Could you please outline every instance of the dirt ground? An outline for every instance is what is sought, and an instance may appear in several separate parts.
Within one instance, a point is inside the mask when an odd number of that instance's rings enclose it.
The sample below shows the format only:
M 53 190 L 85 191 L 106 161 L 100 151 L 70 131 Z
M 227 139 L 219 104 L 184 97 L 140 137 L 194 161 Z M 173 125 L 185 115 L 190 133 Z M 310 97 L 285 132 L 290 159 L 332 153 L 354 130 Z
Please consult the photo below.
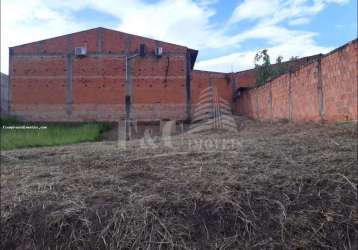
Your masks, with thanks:
M 155 139 L 143 145 L 140 140 L 134 140 L 124 147 L 112 142 L 85 143 L 77 145 L 6 151 L 1 152 L 1 249 L 357 249 L 358 234 L 357 189 L 358 178 L 357 159 L 357 126 L 351 123 L 329 125 L 309 123 L 301 124 L 259 122 L 237 117 L 238 132 L 208 131 L 193 135 L 186 134 L 161 142 Z

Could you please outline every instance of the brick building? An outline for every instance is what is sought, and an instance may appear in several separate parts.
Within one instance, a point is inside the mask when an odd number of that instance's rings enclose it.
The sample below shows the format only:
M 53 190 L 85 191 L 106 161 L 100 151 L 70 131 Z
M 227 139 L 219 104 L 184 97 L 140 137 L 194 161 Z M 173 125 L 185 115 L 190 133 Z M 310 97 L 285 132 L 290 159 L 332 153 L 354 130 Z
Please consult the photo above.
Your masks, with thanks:
M 103 28 L 93 29 L 9 48 L 10 96 L 10 112 L 29 120 L 62 121 L 79 121 L 86 120 L 109 121 L 117 121 L 129 114 L 132 119 L 146 120 L 161 119 L 179 119 L 184 120 L 190 118 L 191 81 L 190 77 L 198 51 L 186 47 L 128 34 Z

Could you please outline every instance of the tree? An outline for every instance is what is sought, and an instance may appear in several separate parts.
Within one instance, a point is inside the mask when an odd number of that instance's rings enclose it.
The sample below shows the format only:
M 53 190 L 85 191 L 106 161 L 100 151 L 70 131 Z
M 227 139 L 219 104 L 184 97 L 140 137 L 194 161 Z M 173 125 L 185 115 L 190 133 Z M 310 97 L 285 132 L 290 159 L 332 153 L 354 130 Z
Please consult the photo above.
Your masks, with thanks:
M 272 77 L 275 77 L 285 73 L 288 71 L 288 65 L 289 67 L 288 63 L 284 63 L 282 62 L 283 58 L 282 56 L 278 56 L 276 60 L 276 65 L 275 65 Z
M 255 57 L 256 80 L 256 84 L 259 86 L 263 85 L 267 82 L 271 80 L 271 79 L 283 74 L 287 73 L 294 62 L 298 60 L 298 57 L 291 57 L 291 59 L 287 62 L 283 62 L 283 58 L 282 56 L 278 56 L 276 60 L 276 64 L 271 66 L 270 57 L 266 48 L 256 54 Z
M 265 49 L 260 52 L 258 52 L 255 56 L 255 68 L 257 73 L 256 74 L 256 84 L 258 85 L 262 85 L 266 83 L 272 76 L 273 75 L 273 71 L 272 66 L 270 61 L 270 57 L 268 54 L 266 49 Z M 260 64 L 261 60 L 263 62 Z

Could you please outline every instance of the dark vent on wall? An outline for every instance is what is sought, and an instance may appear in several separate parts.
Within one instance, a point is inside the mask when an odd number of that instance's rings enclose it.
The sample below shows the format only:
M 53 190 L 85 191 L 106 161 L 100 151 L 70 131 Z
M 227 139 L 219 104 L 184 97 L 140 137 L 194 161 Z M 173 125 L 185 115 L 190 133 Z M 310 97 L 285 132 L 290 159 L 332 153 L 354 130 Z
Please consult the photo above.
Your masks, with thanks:
M 141 45 L 140 43 L 139 54 L 141 57 L 144 57 L 146 53 L 146 49 L 145 44 L 142 43 Z

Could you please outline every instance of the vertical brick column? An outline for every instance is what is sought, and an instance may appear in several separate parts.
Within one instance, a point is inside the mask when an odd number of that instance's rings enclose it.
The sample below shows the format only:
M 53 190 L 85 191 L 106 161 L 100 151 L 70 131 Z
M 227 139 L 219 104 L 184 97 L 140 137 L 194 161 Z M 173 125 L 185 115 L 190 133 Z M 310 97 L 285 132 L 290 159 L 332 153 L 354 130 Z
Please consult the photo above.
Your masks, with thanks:
M 8 86 L 8 98 L 7 113 L 10 114 L 11 114 L 12 95 L 12 81 L 11 81 L 13 73 L 13 48 L 9 48 L 9 63 Z
M 208 86 L 208 97 L 210 102 L 211 110 L 211 117 L 214 117 L 214 91 L 212 81 L 211 75 L 209 73 Z
M 291 121 L 292 121 L 292 113 L 293 109 L 292 104 L 292 72 L 290 69 L 289 73 L 288 90 L 288 120 Z
M 72 113 L 73 95 L 72 96 L 73 88 L 73 58 L 72 54 L 68 54 L 66 58 L 66 73 L 67 71 L 66 80 L 66 111 L 68 115 L 71 115 Z
M 259 99 L 258 101 L 259 97 L 257 90 L 258 89 L 254 89 L 256 90 L 256 96 L 255 94 L 256 99 L 255 97 L 256 105 L 256 117 L 255 118 L 259 119 L 260 118 L 259 109 Z
M 237 87 L 237 86 L 234 75 L 233 73 L 230 73 L 230 77 L 231 93 L 232 91 L 231 96 L 231 108 L 233 112 L 236 112 L 236 105 L 234 99 L 235 101 L 235 95 L 234 97 Z
M 270 119 L 272 122 L 273 118 L 273 109 L 272 94 L 272 84 L 270 81 L 269 86 L 269 99 L 270 115 Z
M 318 107 L 320 119 L 322 121 L 324 118 L 324 104 L 323 87 L 322 76 L 321 61 L 321 57 L 319 57 L 316 64 L 317 82 L 317 87 L 318 103 Z
M 103 44 L 103 31 L 102 29 L 98 29 L 97 32 L 97 52 L 100 53 L 102 52 Z
M 187 120 L 190 121 L 191 121 L 191 98 L 191 75 L 191 60 L 189 51 L 187 51 L 186 54 L 186 78 L 185 97 L 186 106 Z

